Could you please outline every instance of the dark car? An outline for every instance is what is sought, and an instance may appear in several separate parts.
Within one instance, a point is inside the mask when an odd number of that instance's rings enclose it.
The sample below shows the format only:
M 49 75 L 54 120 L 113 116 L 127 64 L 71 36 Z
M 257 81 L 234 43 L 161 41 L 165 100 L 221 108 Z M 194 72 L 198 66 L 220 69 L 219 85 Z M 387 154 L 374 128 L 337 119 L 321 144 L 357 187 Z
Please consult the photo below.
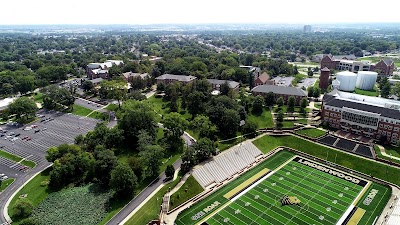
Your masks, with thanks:
M 15 136 L 16 137 L 20 136 L 21 134 L 20 133 L 16 133 Z
M 39 129 L 35 130 L 34 129 L 34 133 L 36 133 L 40 131 Z

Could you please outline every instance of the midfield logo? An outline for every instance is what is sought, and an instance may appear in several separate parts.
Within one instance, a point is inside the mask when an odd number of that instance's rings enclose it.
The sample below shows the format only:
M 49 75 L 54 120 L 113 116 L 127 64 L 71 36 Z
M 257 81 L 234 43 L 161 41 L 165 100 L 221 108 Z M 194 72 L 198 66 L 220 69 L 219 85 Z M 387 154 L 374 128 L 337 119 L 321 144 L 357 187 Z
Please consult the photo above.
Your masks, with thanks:
M 295 196 L 289 196 L 285 195 L 282 199 L 281 201 L 281 205 L 283 206 L 288 205 L 298 205 L 302 202 Z

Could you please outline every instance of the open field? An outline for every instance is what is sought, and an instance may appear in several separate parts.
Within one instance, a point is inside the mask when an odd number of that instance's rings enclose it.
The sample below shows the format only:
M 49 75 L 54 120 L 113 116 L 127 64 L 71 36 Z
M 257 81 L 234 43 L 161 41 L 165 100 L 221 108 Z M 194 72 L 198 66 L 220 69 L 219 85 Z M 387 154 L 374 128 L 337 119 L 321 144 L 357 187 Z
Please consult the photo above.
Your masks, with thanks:
M 189 176 L 185 183 L 182 185 L 178 191 L 171 195 L 170 202 L 170 210 L 178 206 L 184 202 L 195 196 L 203 191 L 203 189 L 193 176 Z
M 103 119 L 104 116 L 103 115 L 101 112 L 96 111 L 92 113 L 93 110 L 84 107 L 76 104 L 74 104 L 73 107 L 73 109 L 71 113 L 80 116 L 87 116 L 91 118 L 98 119 Z
M 274 123 L 273 122 L 271 113 L 268 108 L 264 108 L 262 113 L 260 114 L 255 114 L 253 113 L 249 114 L 247 119 L 256 123 L 258 129 L 265 128 L 270 128 L 274 127 Z
M 335 150 L 300 138 L 293 136 L 270 136 L 266 135 L 252 142 L 264 153 L 266 153 L 279 146 L 284 146 L 292 148 L 322 159 L 328 159 L 326 160 L 360 172 L 375 177 L 388 181 L 395 184 L 400 185 L 400 169 L 370 160 L 351 154 L 346 153 L 340 150 Z M 367 167 L 364 165 L 370 165 Z
M 316 138 L 324 135 L 325 133 L 326 135 L 326 132 L 318 129 L 312 128 L 308 129 L 305 129 L 296 131 L 296 133 L 300 133 L 299 134 L 307 136 L 312 138 Z
M 233 182 L 238 181 L 246 182 L 244 176 L 248 180 L 263 168 L 270 168 L 266 162 L 278 158 L 285 161 L 292 158 L 293 154 L 287 151 L 279 152 L 280 156 L 274 156 L 260 165 L 222 188 L 215 193 L 180 214 L 175 222 L 179 225 L 196 224 L 214 225 L 225 224 L 243 225 L 248 224 L 260 225 L 293 224 L 335 224 L 347 218 L 351 218 L 350 213 L 355 204 L 360 208 L 362 224 L 373 224 L 375 217 L 380 214 L 388 200 L 391 192 L 388 187 L 376 184 L 369 186 L 369 182 L 355 177 L 358 181 L 350 181 L 315 168 L 309 164 L 304 163 L 305 158 L 297 157 L 288 161 L 287 164 L 246 187 L 235 195 L 225 198 L 220 195 L 239 186 Z M 364 200 L 372 189 L 378 190 L 370 205 L 365 204 Z

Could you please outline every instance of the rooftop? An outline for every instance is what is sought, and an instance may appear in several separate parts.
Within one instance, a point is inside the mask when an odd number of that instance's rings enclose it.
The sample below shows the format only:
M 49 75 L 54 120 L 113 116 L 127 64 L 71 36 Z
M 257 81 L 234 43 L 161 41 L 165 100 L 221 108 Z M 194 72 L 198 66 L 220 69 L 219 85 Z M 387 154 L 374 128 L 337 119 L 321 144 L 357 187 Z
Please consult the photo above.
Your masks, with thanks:
M 276 94 L 289 95 L 298 96 L 302 96 L 306 97 L 307 95 L 305 91 L 299 88 L 295 87 L 290 87 L 271 85 L 261 85 L 253 88 L 252 91 L 253 92 L 267 93 L 272 92 Z
M 345 92 L 342 92 L 337 90 L 333 90 L 333 91 L 325 95 L 323 99 L 326 104 L 337 107 L 345 107 L 370 112 L 381 114 L 383 116 L 395 119 L 400 119 L 400 101 L 398 101 L 377 97 L 366 96 L 362 95 Z
M 221 85 L 225 83 L 226 81 L 228 84 L 229 88 L 236 88 L 239 84 L 239 83 L 235 81 L 223 80 L 212 79 L 208 79 L 206 80 L 212 84 L 217 85 Z
M 156 80 L 176 80 L 184 82 L 192 81 L 193 80 L 197 78 L 193 76 L 179 75 L 168 74 L 164 74 L 156 78 Z

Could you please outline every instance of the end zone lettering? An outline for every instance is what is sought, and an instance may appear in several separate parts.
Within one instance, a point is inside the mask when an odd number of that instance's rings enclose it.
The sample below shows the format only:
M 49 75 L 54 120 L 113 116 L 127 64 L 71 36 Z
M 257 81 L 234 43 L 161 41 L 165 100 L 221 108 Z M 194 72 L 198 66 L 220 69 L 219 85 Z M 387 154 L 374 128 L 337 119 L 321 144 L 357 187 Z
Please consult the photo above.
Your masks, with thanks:
M 205 208 L 201 211 L 197 213 L 193 216 L 190 218 L 193 220 L 197 220 L 204 216 L 207 213 L 211 211 L 215 208 L 221 204 L 220 202 L 216 201 L 215 202 Z
M 378 190 L 374 189 L 373 188 L 363 202 L 364 205 L 370 205 L 370 204 L 378 192 Z
M 343 179 L 347 180 L 356 184 L 360 184 L 360 180 L 351 176 L 347 175 L 337 171 L 320 165 L 309 161 L 302 158 L 296 158 L 295 161 L 308 166 L 319 170 L 325 172 Z

